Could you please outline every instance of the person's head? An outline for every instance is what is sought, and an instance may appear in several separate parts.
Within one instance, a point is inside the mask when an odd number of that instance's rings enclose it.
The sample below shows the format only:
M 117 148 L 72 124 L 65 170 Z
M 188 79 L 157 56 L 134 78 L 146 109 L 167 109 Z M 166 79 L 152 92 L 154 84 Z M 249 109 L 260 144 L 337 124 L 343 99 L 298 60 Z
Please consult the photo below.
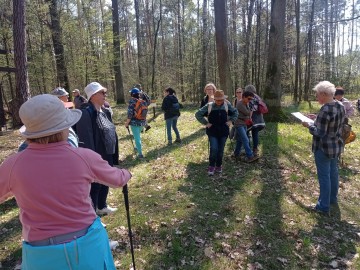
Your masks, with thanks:
M 205 92 L 208 97 L 209 95 L 209 97 L 214 95 L 215 90 L 216 92 L 216 87 L 213 83 L 209 83 L 207 84 L 206 84 L 204 88 L 204 92 Z
M 334 84 L 333 84 L 328 81 L 320 81 L 314 88 L 315 94 L 317 99 L 320 104 L 324 104 L 328 102 L 333 99 L 334 95 L 336 90 Z
M 137 99 L 141 98 L 140 97 L 141 90 L 137 88 L 134 88 L 129 91 L 131 96 L 132 97 Z
M 44 144 L 57 142 L 66 140 L 68 136 L 69 128 L 79 121 L 82 114 L 80 110 L 74 109 L 66 109 L 61 101 L 53 95 L 43 94 L 34 97 L 26 101 L 19 109 L 19 115 L 21 120 L 24 125 L 20 128 L 20 134 L 29 141 Z
M 237 88 L 235 93 L 237 94 L 235 96 L 239 101 L 242 97 L 242 93 L 243 91 L 241 87 Z
M 340 100 L 342 99 L 344 95 L 344 91 L 343 87 L 339 86 L 337 86 L 335 92 L 334 97 L 336 98 L 334 99 Z
M 86 93 L 87 97 L 88 100 L 92 103 L 97 106 L 102 106 L 104 103 L 105 102 L 107 89 L 97 82 L 92 82 L 85 87 L 84 92 Z
M 248 91 L 253 93 L 256 94 L 256 92 L 257 94 L 256 89 L 254 85 L 247 85 L 244 90 L 244 91 Z
M 216 90 L 214 93 L 214 101 L 216 105 L 221 106 L 224 102 L 224 101 L 227 97 L 228 96 L 224 95 L 224 91 L 222 90 Z
M 254 97 L 255 95 L 254 93 L 249 91 L 245 91 L 242 95 L 242 101 L 244 104 L 248 104 Z
M 142 90 L 142 85 L 140 84 L 135 84 L 133 88 L 138 88 L 136 89 Z
M 165 91 L 165 95 L 172 95 L 176 94 L 175 90 L 170 87 L 168 88 L 166 88 Z
M 51 94 L 58 97 L 58 98 L 64 102 L 68 102 L 69 93 L 63 88 L 61 87 L 57 87 L 54 89 L 53 90 Z
M 74 96 L 75 97 L 80 95 L 80 90 L 78 89 L 74 89 L 72 92 Z

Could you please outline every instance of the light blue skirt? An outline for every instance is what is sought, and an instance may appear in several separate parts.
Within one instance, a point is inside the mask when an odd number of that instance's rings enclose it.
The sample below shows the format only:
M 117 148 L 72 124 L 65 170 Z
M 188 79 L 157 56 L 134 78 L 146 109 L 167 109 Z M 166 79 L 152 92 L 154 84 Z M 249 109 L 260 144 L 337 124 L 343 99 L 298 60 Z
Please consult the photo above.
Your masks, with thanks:
M 69 270 L 116 270 L 110 248 L 108 236 L 106 231 L 102 225 L 98 216 L 90 227 L 85 235 L 77 239 L 67 243 L 48 246 L 40 246 L 34 247 L 23 241 L 22 256 L 22 270 Z

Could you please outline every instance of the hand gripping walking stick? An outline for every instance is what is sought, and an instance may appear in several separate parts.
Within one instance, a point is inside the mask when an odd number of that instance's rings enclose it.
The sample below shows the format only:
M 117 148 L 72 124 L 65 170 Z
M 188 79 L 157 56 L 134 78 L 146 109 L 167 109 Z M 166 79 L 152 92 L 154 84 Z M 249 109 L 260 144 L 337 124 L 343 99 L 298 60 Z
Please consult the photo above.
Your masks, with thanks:
M 135 264 L 134 251 L 132 238 L 132 234 L 130 218 L 129 204 L 128 193 L 128 188 L 126 184 L 123 188 L 124 199 L 125 203 L 126 212 L 127 216 L 128 228 L 130 241 L 130 245 L 132 257 L 133 269 L 136 270 Z

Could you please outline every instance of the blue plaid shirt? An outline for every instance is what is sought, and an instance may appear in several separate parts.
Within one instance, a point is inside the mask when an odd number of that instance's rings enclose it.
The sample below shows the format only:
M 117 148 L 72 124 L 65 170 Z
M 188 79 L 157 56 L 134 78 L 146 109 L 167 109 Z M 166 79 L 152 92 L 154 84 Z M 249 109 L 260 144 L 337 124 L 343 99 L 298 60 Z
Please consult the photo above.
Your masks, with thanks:
M 333 101 L 322 106 L 319 113 L 316 118 L 313 125 L 309 126 L 309 131 L 313 136 L 312 147 L 312 151 L 314 152 L 319 149 L 323 151 L 328 158 L 335 158 L 339 156 L 343 151 L 344 147 L 344 143 L 341 137 L 342 127 L 344 123 L 345 117 L 345 111 L 344 107 L 341 103 L 337 101 Z

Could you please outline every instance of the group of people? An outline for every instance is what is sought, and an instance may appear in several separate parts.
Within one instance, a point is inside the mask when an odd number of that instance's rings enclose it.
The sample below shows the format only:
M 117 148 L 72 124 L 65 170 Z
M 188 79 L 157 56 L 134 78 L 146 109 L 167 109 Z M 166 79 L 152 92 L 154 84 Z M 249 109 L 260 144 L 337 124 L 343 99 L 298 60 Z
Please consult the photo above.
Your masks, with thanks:
M 14 195 L 20 210 L 23 242 L 22 269 L 48 269 L 49 264 L 54 269 L 115 269 L 110 247 L 111 247 L 104 225 L 97 215 L 110 214 L 118 209 L 107 206 L 109 187 L 117 188 L 126 185 L 132 176 L 128 170 L 117 168 L 119 164 L 118 137 L 112 119 L 112 112 L 106 105 L 107 89 L 97 82 L 92 82 L 84 88 L 87 98 L 81 98 L 80 92 L 75 88 L 75 110 L 70 105 L 68 92 L 62 88 L 56 88 L 52 93 L 35 96 L 24 103 L 20 108 L 19 115 L 24 125 L 19 131 L 26 140 L 18 153 L 7 158 L 0 166 L 0 203 Z M 204 89 L 206 95 L 202 101 L 201 107 L 195 114 L 196 119 L 205 126 L 210 145 L 208 175 L 222 172 L 224 149 L 232 124 L 236 132 L 236 146 L 232 157 L 240 159 L 242 146 L 245 151 L 244 162 L 253 162 L 259 158 L 259 131 L 265 127 L 264 117 L 258 107 L 262 101 L 253 85 L 237 89 L 235 101 L 231 104 L 222 90 L 217 90 L 213 83 L 208 83 Z M 331 205 L 337 203 L 338 185 L 338 174 L 337 159 L 344 147 L 340 134 L 345 116 L 351 113 L 346 111 L 343 104 L 336 98 L 338 91 L 331 82 L 323 81 L 316 85 L 314 89 L 318 100 L 322 107 L 313 124 L 303 123 L 313 136 L 313 148 L 320 188 L 320 193 L 315 210 L 328 215 Z M 126 128 L 130 127 L 135 140 L 138 157 L 143 158 L 140 132 L 148 126 L 146 119 L 146 109 L 150 102 L 149 96 L 139 87 L 135 87 L 129 91 L 131 96 L 127 112 Z M 168 144 L 172 145 L 172 129 L 175 133 L 175 143 L 182 143 L 177 124 L 181 105 L 178 100 L 174 89 L 166 87 L 161 108 L 164 112 Z M 250 132 L 252 137 L 252 147 L 249 138 Z M 139 109 L 143 105 L 143 112 Z
M 227 100 L 227 97 L 222 90 L 217 90 L 213 83 L 210 83 L 205 86 L 204 91 L 206 95 L 202 100 L 200 109 L 194 114 L 197 120 L 206 127 L 206 132 L 209 142 L 209 159 L 208 176 L 223 172 L 222 163 L 224 153 L 224 149 L 232 124 L 235 131 L 236 144 L 234 152 L 232 156 L 236 159 L 241 159 L 241 148 L 244 147 L 245 155 L 242 160 L 249 163 L 256 161 L 259 157 L 259 152 L 258 148 L 259 142 L 259 131 L 265 127 L 263 115 L 259 109 L 259 104 L 261 99 L 256 93 L 256 88 L 252 85 L 247 85 L 243 92 L 242 88 L 237 88 L 235 99 L 233 104 Z M 251 132 L 252 139 L 252 148 L 249 137 Z

